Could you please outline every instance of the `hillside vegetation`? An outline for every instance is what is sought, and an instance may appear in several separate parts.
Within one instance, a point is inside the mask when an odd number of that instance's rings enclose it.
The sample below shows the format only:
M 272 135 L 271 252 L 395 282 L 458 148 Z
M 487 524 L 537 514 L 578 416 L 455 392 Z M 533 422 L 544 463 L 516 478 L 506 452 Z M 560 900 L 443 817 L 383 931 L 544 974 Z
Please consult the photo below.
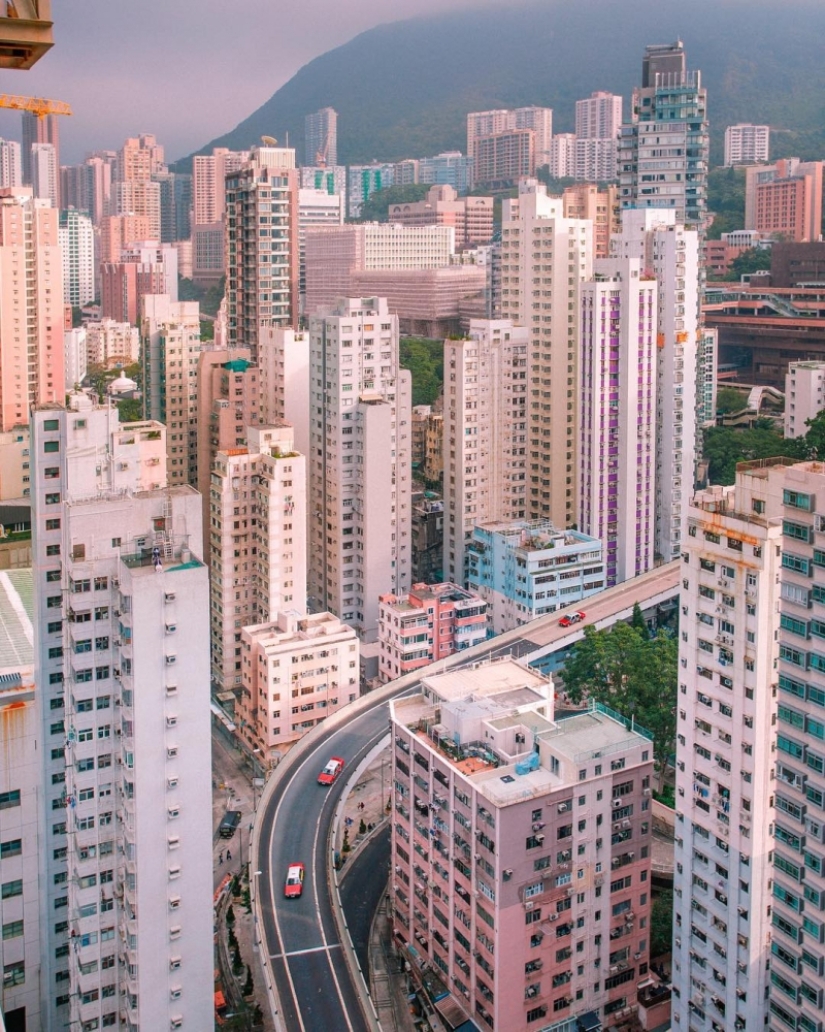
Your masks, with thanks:
M 465 149 L 465 114 L 471 110 L 532 104 L 548 105 L 554 108 L 554 131 L 572 131 L 575 101 L 599 88 L 623 94 L 627 118 L 632 88 L 639 83 L 644 45 L 684 39 L 690 69 L 700 69 L 709 94 L 713 163 L 721 163 L 724 126 L 739 121 L 765 122 L 774 127 L 773 153 L 811 158 L 825 154 L 825 63 L 822 59 L 822 40 L 825 36 L 825 4 L 818 0 L 691 0 L 689 5 L 649 0 L 541 0 L 514 6 L 474 9 L 380 26 L 313 60 L 234 130 L 210 142 L 199 153 L 208 152 L 214 145 L 245 148 L 265 134 L 298 141 L 300 161 L 304 116 L 329 104 L 339 111 L 339 162 L 350 163 L 428 155 L 446 149 Z

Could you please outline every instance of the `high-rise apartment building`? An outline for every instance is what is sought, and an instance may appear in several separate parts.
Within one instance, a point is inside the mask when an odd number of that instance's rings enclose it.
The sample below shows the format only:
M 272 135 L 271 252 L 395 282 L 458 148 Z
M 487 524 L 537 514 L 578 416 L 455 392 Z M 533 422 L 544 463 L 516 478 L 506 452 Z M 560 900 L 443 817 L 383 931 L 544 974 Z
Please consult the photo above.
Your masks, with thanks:
M 22 185 L 22 175 L 21 152 L 20 144 L 15 141 L 0 139 L 0 187 L 18 187 Z
M 725 166 L 767 163 L 769 158 L 770 125 L 757 125 L 744 123 L 728 126 L 725 131 L 725 139 L 724 162 Z
M 320 189 L 302 188 L 298 192 L 298 237 L 299 259 L 299 292 L 301 300 L 301 311 L 303 315 L 306 290 L 306 235 L 309 228 L 314 226 L 343 225 L 344 219 L 344 201 L 343 196 Z
M 191 237 L 192 175 L 165 171 L 153 174 L 152 180 L 160 186 L 160 242 L 165 243 L 187 240 Z
M 618 168 L 622 208 L 656 208 L 674 212 L 676 221 L 703 231 L 706 223 L 709 146 L 706 91 L 701 84 L 701 72 L 687 71 L 683 44 L 678 40 L 675 44 L 647 46 L 643 62 L 642 86 L 633 90 L 632 120 L 621 127 L 618 149 Z
M 390 702 L 394 797 L 391 880 L 394 934 L 416 980 L 432 970 L 446 988 L 438 1006 L 455 1027 L 470 1017 L 486 1027 L 521 1032 L 539 1028 L 595 1029 L 609 1025 L 612 1015 L 628 1015 L 636 1000 L 636 986 L 648 973 L 650 903 L 652 742 L 597 708 L 554 723 L 552 682 L 510 658 L 490 665 L 425 677 L 417 694 Z
M 601 183 L 616 180 L 616 155 L 617 145 L 615 139 L 596 139 L 576 138 L 574 150 L 572 174 L 575 179 L 582 182 L 596 182 Z
M 657 285 L 653 273 L 645 270 L 640 258 L 596 259 L 592 279 L 581 286 L 581 343 L 580 356 L 581 396 L 579 462 L 579 528 L 603 542 L 606 586 L 613 586 L 653 568 L 655 547 L 655 487 L 657 356 Z
M 228 343 L 231 347 L 242 346 L 249 348 L 253 362 L 257 362 L 260 327 L 296 324 L 298 312 L 299 256 L 298 241 L 298 195 L 297 174 L 294 169 L 294 150 L 262 146 L 254 149 L 249 163 L 226 177 L 226 201 L 227 321 Z
M 21 147 L 22 183 L 29 186 L 33 185 L 32 160 L 32 146 L 38 144 L 50 144 L 54 147 L 55 157 L 55 167 L 60 168 L 59 153 L 59 117 L 55 115 L 47 115 L 42 118 L 29 112 L 21 112 L 22 143 Z
M 779 583 L 799 542 L 783 539 L 782 466 L 768 461 L 739 465 L 735 486 L 700 491 L 686 511 L 685 525 L 678 706 L 677 811 L 674 887 L 673 1016 L 676 1028 L 701 1030 L 764 1027 L 771 944 L 778 923 L 770 915 L 778 900 L 771 888 L 774 826 L 793 824 L 769 804 L 787 780 L 780 772 L 785 762 L 784 729 L 777 740 L 776 666 L 786 647 L 777 643 L 777 610 L 786 591 Z M 794 767 L 799 759 L 791 753 L 787 766 Z
M 513 129 L 488 136 L 478 137 L 474 142 L 474 180 L 477 185 L 497 190 L 514 186 L 521 178 L 534 175 L 539 165 L 536 155 L 535 133 L 529 129 Z
M 527 380 L 529 394 L 526 517 L 548 518 L 560 529 L 571 525 L 577 519 L 578 507 L 576 459 L 578 444 L 579 376 L 579 322 L 578 290 L 581 282 L 592 278 L 593 229 L 590 221 L 564 218 L 562 198 L 548 198 L 544 186 L 531 180 L 521 185 L 518 198 L 504 201 L 502 232 L 502 316 L 528 329 L 529 337 Z
M 225 183 L 227 174 L 238 171 L 250 158 L 250 151 L 231 151 L 226 148 L 213 148 L 212 155 L 197 155 L 193 157 L 192 174 L 192 211 L 191 222 L 193 245 L 193 278 L 200 283 L 217 282 L 225 271 L 224 251 L 225 237 L 224 217 L 226 188 Z
M 53 207 L 58 208 L 59 186 L 59 168 L 57 164 L 57 155 L 53 145 L 45 143 L 32 144 L 30 159 L 31 165 L 31 177 L 33 192 L 36 198 L 47 200 Z
M 364 642 L 377 641 L 379 595 L 389 591 L 401 595 L 409 589 L 411 562 L 410 515 L 410 460 L 411 378 L 399 365 L 398 320 L 382 297 L 342 300 L 336 308 L 310 318 L 310 433 L 309 510 L 311 514 L 307 587 L 313 611 L 327 610 L 355 628 Z
M 64 396 L 63 321 L 63 268 L 59 242 L 58 211 L 47 202 L 33 198 L 31 187 L 0 188 L 0 428 L 7 430 L 27 422 L 30 404 L 56 401 Z
M 622 97 L 605 91 L 594 91 L 590 97 L 577 101 L 575 107 L 575 136 L 580 139 L 616 139 L 622 124 Z
M 144 378 L 144 411 L 147 417 L 165 424 L 167 450 L 166 469 L 169 485 L 189 484 L 195 487 L 198 483 L 198 424 L 197 373 L 200 348 L 200 329 L 199 306 L 197 302 L 175 302 L 166 294 L 147 294 L 142 299 L 141 335 Z
M 8 631 L 0 671 L 0 717 L 4 730 L 3 762 L 0 766 L 0 783 L 2 855 L 2 892 L 0 896 L 0 924 L 4 932 L 0 941 L 0 963 L 4 972 L 2 1010 L 6 1030 L 46 1027 L 41 1020 L 41 932 L 38 918 L 41 887 L 38 876 L 39 859 L 43 851 L 42 830 L 41 755 L 37 744 L 41 741 L 40 715 L 33 667 L 34 655 L 32 570 L 5 571 L 0 578 L 0 615 Z
M 161 237 L 161 184 L 148 179 L 146 180 L 127 180 L 112 183 L 110 197 L 110 212 L 115 215 L 142 216 L 148 221 L 148 239 L 160 241 Z
M 802 242 L 819 240 L 822 230 L 823 161 L 802 162 L 797 158 L 786 158 L 766 166 L 747 166 L 746 171 L 745 204 L 745 230 L 754 230 L 764 235 L 780 235 L 786 241 Z
M 329 613 L 304 615 L 291 611 L 274 615 L 271 621 L 242 628 L 241 637 L 243 660 L 243 685 L 238 706 L 242 721 L 241 737 L 246 746 L 266 771 L 273 766 L 289 746 L 327 718 L 358 697 L 360 644 L 354 630 Z
M 329 194 L 336 194 L 342 198 L 346 198 L 347 186 L 347 170 L 345 166 L 331 165 L 319 166 L 309 164 L 301 167 L 299 171 L 301 188 L 306 189 L 322 190 Z
M 466 587 L 468 573 L 467 550 L 475 526 L 480 522 L 524 518 L 527 506 L 529 367 L 529 330 L 506 320 L 471 320 L 466 339 L 446 339 L 444 346 L 445 383 L 443 417 L 444 575 L 452 582 Z
M 576 136 L 572 133 L 561 133 L 554 136 L 551 141 L 550 158 L 548 163 L 550 176 L 557 179 L 573 177 L 575 172 L 576 154 Z
M 226 690 L 238 690 L 242 680 L 241 628 L 274 620 L 280 611 L 306 613 L 306 458 L 295 451 L 292 429 L 287 423 L 277 426 L 263 424 L 246 428 L 247 447 L 235 447 L 217 452 L 212 465 L 210 491 L 211 630 L 213 679 Z
M 122 214 L 120 215 L 108 215 L 103 218 L 100 225 L 100 263 L 119 262 L 124 249 L 138 242 L 151 240 L 149 219 L 144 215 Z
M 790 1028 L 813 1029 L 822 1021 L 822 1001 L 825 985 L 822 908 L 825 897 L 825 772 L 825 719 L 825 646 L 820 644 L 825 636 L 825 593 L 820 572 L 825 561 L 821 536 L 825 527 L 825 467 L 822 462 L 806 462 L 768 470 L 769 491 L 781 505 L 782 550 L 780 579 L 778 670 L 769 674 L 774 692 L 778 687 L 775 764 L 775 777 L 764 791 L 774 793 L 773 808 L 766 807 L 766 820 L 773 819 L 773 867 L 765 873 L 772 880 L 771 930 L 763 939 L 766 955 L 770 939 L 770 995 L 766 1027 L 775 1032 Z
M 474 186 L 474 160 L 456 151 L 448 151 L 434 156 L 419 159 L 417 163 L 418 168 L 417 183 L 452 186 L 459 194 L 465 194 Z
M 42 839 L 39 862 L 43 1028 L 208 1028 L 213 1020 L 212 893 L 209 777 L 203 775 L 210 751 L 207 570 L 194 551 L 201 539 L 199 497 L 191 487 L 165 487 L 165 427 L 153 422 L 119 425 L 116 410 L 96 406 L 88 395 L 72 395 L 69 406 L 38 405 L 32 409 L 32 514 L 35 582 L 35 677 L 39 688 Z
M 138 327 L 131 324 L 112 320 L 85 322 L 87 357 L 88 362 L 109 368 L 117 364 L 128 365 L 140 359 L 140 332 Z
M 612 236 L 620 232 L 621 228 L 618 199 L 618 187 L 612 184 L 600 189 L 597 184 L 584 182 L 565 187 L 562 197 L 564 218 L 589 219 L 593 224 L 593 248 L 594 258 L 605 258 L 610 256 L 610 241 Z
M 262 397 L 259 369 L 251 363 L 248 348 L 228 349 L 212 346 L 207 343 L 202 346 L 198 354 L 197 393 L 197 450 L 198 488 L 204 508 L 204 556 L 209 559 L 210 489 L 213 463 L 218 452 L 247 446 L 247 427 L 272 420 L 262 419 Z
M 305 116 L 305 132 L 304 165 L 337 166 L 337 113 L 332 107 L 326 107 L 316 112 Z
M 159 144 L 154 134 L 142 134 L 138 137 L 127 138 L 118 153 L 117 162 L 117 179 L 122 182 L 133 181 L 150 181 L 153 174 L 166 171 L 163 145 Z
M 95 300 L 94 229 L 89 216 L 74 209 L 60 211 L 58 237 L 62 253 L 63 264 L 64 298 L 65 303 L 78 307 Z
M 478 595 L 453 583 L 427 584 L 414 584 L 407 595 L 387 594 L 380 596 L 379 629 L 379 677 L 386 682 L 480 643 L 487 638 L 487 603 Z
M 605 568 L 601 541 L 581 531 L 556 529 L 548 520 L 521 520 L 481 523 L 474 528 L 472 541 L 468 549 L 468 586 L 488 603 L 487 624 L 490 635 L 498 635 L 565 607 L 573 606 L 605 588 Z
M 480 140 L 519 130 L 526 130 L 532 133 L 532 152 L 535 163 L 534 167 L 524 174 L 534 174 L 535 168 L 548 163 L 552 135 L 552 109 L 535 106 L 531 106 L 511 110 L 503 109 L 467 113 L 467 156 L 476 160 L 476 182 L 480 181 L 477 171 L 478 167 L 478 149 Z
M 699 316 L 699 280 L 700 276 L 698 232 L 677 223 L 673 211 L 625 210 L 622 214 L 622 233 L 613 239 L 615 256 L 639 259 L 642 272 L 652 272 L 658 284 L 656 329 L 657 337 L 655 464 L 656 485 L 655 510 L 656 515 L 655 550 L 657 558 L 666 562 L 679 557 L 682 549 L 682 519 L 693 488 L 696 457 L 697 414 L 705 411 L 705 383 L 698 378 L 703 333 Z

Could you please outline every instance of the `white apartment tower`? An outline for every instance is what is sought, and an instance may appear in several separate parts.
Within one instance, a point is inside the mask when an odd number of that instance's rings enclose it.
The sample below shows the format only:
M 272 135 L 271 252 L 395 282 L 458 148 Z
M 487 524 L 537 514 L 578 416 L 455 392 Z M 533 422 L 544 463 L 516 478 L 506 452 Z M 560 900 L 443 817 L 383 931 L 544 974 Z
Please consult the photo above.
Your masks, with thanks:
M 575 134 L 578 139 L 616 139 L 622 124 L 622 97 L 605 91 L 594 91 L 590 97 L 577 101 L 575 107 Z
M 589 220 L 564 218 L 562 199 L 548 197 L 544 186 L 530 180 L 523 182 L 517 199 L 504 201 L 502 235 L 501 317 L 527 328 L 529 336 L 528 384 L 530 400 L 526 514 L 528 518 L 549 518 L 559 529 L 572 525 L 578 514 L 576 455 L 578 444 L 579 378 L 579 284 L 592 278 L 593 246 L 593 225 Z
M 727 127 L 725 131 L 725 139 L 724 162 L 725 166 L 767 163 L 769 159 L 770 125 L 736 124 Z
M 201 500 L 190 487 L 166 487 L 164 426 L 154 422 L 119 425 L 116 409 L 97 406 L 86 394 L 75 394 L 69 406 L 45 405 L 32 408 L 32 512 L 35 583 L 35 672 L 40 691 L 44 839 L 40 855 L 41 925 L 43 930 L 42 1027 L 50 1032 L 68 1027 L 143 1030 L 211 1027 L 213 984 L 211 826 L 204 816 L 211 808 L 207 569 L 190 549 L 201 541 Z
M 31 146 L 31 168 L 33 192 L 35 197 L 49 202 L 53 208 L 58 208 L 59 176 L 59 169 L 57 163 L 57 155 L 55 147 L 49 143 L 36 143 Z
M 167 425 L 167 453 L 168 483 L 197 485 L 197 372 L 200 349 L 200 323 L 198 302 L 173 302 L 168 295 L 144 295 L 141 328 L 145 394 L 144 409 L 147 416 Z
M 73 209 L 60 211 L 58 236 L 63 258 L 64 302 L 78 308 L 95 299 L 96 292 L 95 288 L 94 233 L 92 222 L 88 215 Z
M 656 335 L 657 285 L 651 272 L 644 275 L 640 259 L 597 259 L 594 263 L 594 278 L 581 286 L 581 384 L 579 502 L 578 528 L 603 542 L 606 584 L 612 586 L 645 572 L 654 566 L 656 415 Z
M 786 399 L 784 421 L 784 437 L 792 438 L 804 436 L 808 432 L 807 421 L 816 417 L 825 407 L 825 361 L 798 361 L 789 363 L 785 379 L 785 393 Z
M 210 497 L 210 527 L 212 676 L 226 690 L 237 690 L 242 682 L 241 627 L 273 621 L 280 610 L 303 614 L 306 610 L 306 458 L 294 450 L 293 432 L 289 424 L 246 427 L 247 446 L 218 451 L 212 466 Z
M 776 635 L 782 561 L 782 495 L 763 463 L 740 465 L 734 488 L 714 487 L 698 493 L 686 511 L 678 700 L 677 813 L 674 888 L 675 919 L 673 953 L 674 1027 L 686 1030 L 763 1028 L 771 931 L 771 859 L 774 814 L 769 802 L 779 783 L 774 780 L 777 661 L 781 650 Z
M 699 244 L 697 232 L 677 223 L 673 211 L 627 210 L 622 212 L 622 233 L 612 241 L 613 253 L 618 256 L 640 259 L 643 274 L 653 274 L 658 282 L 656 404 L 656 544 L 656 556 L 667 562 L 680 556 L 682 548 L 682 518 L 693 488 L 696 456 L 696 433 L 697 411 L 704 410 L 704 384 L 701 391 L 697 389 L 698 346 L 702 334 L 699 319 Z
M 379 594 L 408 592 L 411 574 L 410 450 L 411 446 L 411 382 L 409 373 L 399 367 L 398 318 L 389 313 L 385 298 L 345 299 L 334 309 L 310 319 L 310 467 L 309 471 L 310 551 L 308 563 L 308 589 L 312 610 L 327 610 L 354 627 L 363 641 L 378 641 Z
M 528 330 L 507 320 L 471 320 L 466 340 L 445 340 L 444 353 L 445 382 L 443 415 L 444 511 L 444 576 L 451 583 L 467 586 L 466 546 L 472 541 L 474 527 L 479 523 L 524 518 L 527 501 Z
M 22 183 L 22 168 L 20 143 L 0 138 L 0 187 L 19 187 Z

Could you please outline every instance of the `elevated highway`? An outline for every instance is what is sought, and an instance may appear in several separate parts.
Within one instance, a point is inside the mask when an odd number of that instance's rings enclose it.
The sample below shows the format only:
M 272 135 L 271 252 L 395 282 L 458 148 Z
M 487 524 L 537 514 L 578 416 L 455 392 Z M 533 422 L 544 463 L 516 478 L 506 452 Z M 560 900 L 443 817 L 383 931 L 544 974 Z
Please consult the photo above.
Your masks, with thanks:
M 589 598 L 585 605 L 587 620 L 571 628 L 560 628 L 558 612 L 408 675 L 370 693 L 316 727 L 297 744 L 270 777 L 258 808 L 250 851 L 256 940 L 276 1027 L 281 1032 L 374 1032 L 379 1028 L 346 928 L 337 893 L 330 844 L 336 806 L 345 789 L 346 776 L 388 735 L 388 700 L 416 690 L 423 676 L 509 654 L 537 663 L 582 637 L 584 626 L 606 627 L 631 615 L 636 602 L 644 609 L 669 602 L 678 595 L 680 564 L 678 560 L 624 584 Z M 300 899 L 284 899 L 283 883 L 289 864 L 302 861 L 306 867 L 305 889 Z M 331 755 L 344 756 L 348 765 L 343 775 L 329 790 L 317 785 L 317 775 Z M 384 871 L 376 871 L 375 876 L 384 879 Z

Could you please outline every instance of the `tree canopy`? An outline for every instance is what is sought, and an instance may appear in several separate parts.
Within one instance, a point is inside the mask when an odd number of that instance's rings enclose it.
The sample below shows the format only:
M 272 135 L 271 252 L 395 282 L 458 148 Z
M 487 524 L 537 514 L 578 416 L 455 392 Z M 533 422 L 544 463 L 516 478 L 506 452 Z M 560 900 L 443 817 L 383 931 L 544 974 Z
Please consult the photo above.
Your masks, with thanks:
M 589 625 L 584 628 L 584 638 L 575 644 L 564 666 L 564 679 L 567 695 L 577 704 L 586 696 L 617 711 L 626 719 L 638 722 L 652 737 L 654 756 L 658 763 L 661 778 L 675 744 L 678 646 L 676 638 L 662 630 L 651 637 L 634 612 L 634 623 L 619 622 L 607 630 L 597 630 Z
M 400 340 L 400 366 L 410 371 L 412 379 L 412 406 L 434 404 L 440 392 L 443 382 L 443 341 L 425 338 L 407 337 Z
M 389 209 L 391 205 L 417 202 L 425 199 L 427 193 L 430 188 L 430 184 L 409 184 L 407 185 L 393 186 L 373 192 L 363 204 L 359 222 L 378 222 L 385 223 L 389 221 Z
M 805 438 L 796 440 L 787 439 L 772 429 L 758 425 L 753 428 L 713 427 L 705 431 L 703 438 L 703 456 L 709 463 L 708 477 L 711 484 L 730 485 L 734 483 L 737 463 L 747 461 L 784 455 L 793 458 L 805 457 Z

